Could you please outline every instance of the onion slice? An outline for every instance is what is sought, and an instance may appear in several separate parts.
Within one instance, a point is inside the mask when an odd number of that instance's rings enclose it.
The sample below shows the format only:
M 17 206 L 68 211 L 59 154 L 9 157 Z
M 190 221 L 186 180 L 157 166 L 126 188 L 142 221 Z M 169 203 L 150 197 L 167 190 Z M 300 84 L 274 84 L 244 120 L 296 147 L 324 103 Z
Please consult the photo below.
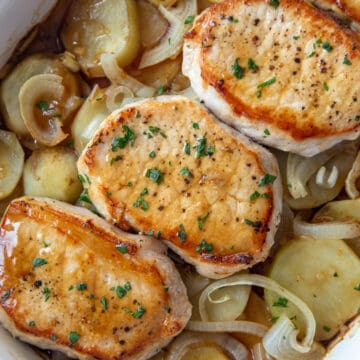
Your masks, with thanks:
M 310 223 L 309 221 L 310 215 L 306 212 L 299 212 L 296 216 L 294 220 L 294 234 L 298 236 L 306 236 L 311 237 L 315 239 L 325 239 L 329 240 L 346 239 L 350 239 L 355 238 L 360 236 L 360 224 L 357 222 L 352 220 L 336 221 L 328 221 L 320 223 Z
M 165 35 L 157 46 L 147 50 L 143 54 L 139 66 L 140 69 L 157 64 L 169 58 L 178 56 L 177 55 L 181 52 L 183 43 L 183 35 L 191 25 L 185 23 L 188 16 L 193 16 L 197 14 L 197 0 L 178 0 L 178 6 L 173 8 L 168 9 L 161 5 L 159 6 L 159 10 L 169 23 L 169 27 Z
M 219 333 L 215 334 L 205 334 L 188 332 L 184 332 L 178 337 L 175 340 L 171 345 L 168 352 L 167 356 L 167 360 L 181 360 L 184 355 L 189 351 L 191 351 L 191 345 L 199 344 L 204 343 L 213 343 L 218 345 L 228 353 L 236 360 L 247 360 L 249 357 L 249 353 L 245 346 L 237 340 L 229 335 Z
M 240 321 L 214 321 L 208 322 L 191 320 L 188 323 L 186 328 L 191 331 L 208 332 L 238 332 L 245 333 L 253 335 L 260 337 L 264 336 L 268 330 L 266 326 L 259 323 L 248 321 L 238 320 Z
M 103 68 L 105 74 L 109 79 L 113 85 L 124 86 L 128 88 L 133 92 L 136 97 L 147 98 L 151 97 L 155 94 L 155 90 L 153 87 L 147 86 L 143 84 L 137 80 L 126 73 L 123 69 L 119 67 L 117 63 L 116 56 L 112 54 L 102 54 L 101 57 L 101 64 Z
M 345 189 L 347 194 L 351 199 L 355 199 L 359 197 L 360 193 L 356 185 L 357 181 L 360 177 L 360 153 L 359 151 L 351 169 L 346 178 L 345 185 Z
M 299 331 L 295 329 L 293 324 L 289 318 L 284 315 L 281 315 L 277 321 L 263 338 L 263 344 L 265 351 L 276 359 L 287 360 L 319 360 L 323 358 L 325 352 L 324 348 L 317 343 L 308 344 L 308 346 L 303 346 L 298 343 L 297 336 Z

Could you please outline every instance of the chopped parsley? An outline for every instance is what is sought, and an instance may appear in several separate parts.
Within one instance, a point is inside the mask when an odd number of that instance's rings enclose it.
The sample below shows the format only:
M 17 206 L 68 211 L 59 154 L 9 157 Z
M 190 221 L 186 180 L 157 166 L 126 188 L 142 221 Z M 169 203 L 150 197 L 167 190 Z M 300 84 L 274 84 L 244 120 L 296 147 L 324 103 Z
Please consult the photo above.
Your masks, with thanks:
M 273 175 L 266 173 L 260 180 L 258 184 L 261 187 L 266 185 L 273 184 L 277 177 L 274 175 Z
M 131 314 L 133 318 L 140 318 L 144 315 L 146 311 L 145 308 L 143 308 L 139 303 L 137 310 L 135 311 L 134 312 L 127 308 L 124 308 L 124 311 Z
M 186 140 L 185 144 L 184 149 L 185 154 L 190 155 L 191 149 L 190 145 Z
M 236 58 L 232 66 L 233 71 L 233 75 L 238 79 L 242 79 L 244 76 L 245 70 L 244 68 L 240 66 L 238 62 L 239 58 Z
M 145 188 L 141 191 L 140 195 L 143 196 L 148 194 L 149 193 L 147 188 Z
M 269 5 L 275 9 L 277 9 L 279 6 L 280 5 L 279 0 L 270 0 L 269 3 Z
M 360 121 L 360 115 L 356 115 L 354 118 L 354 121 Z
M 113 193 L 109 191 L 105 193 L 106 198 L 107 197 L 110 197 L 112 194 Z
M 42 294 L 44 295 L 45 301 L 46 303 L 49 300 L 51 293 L 50 289 L 47 287 L 46 287 L 42 289 Z
M 158 87 L 156 93 L 157 91 L 157 95 L 162 95 L 163 94 L 165 90 L 165 86 L 161 85 L 163 86 L 160 86 Z
M 186 177 L 192 176 L 191 175 L 191 174 L 190 170 L 186 167 L 187 168 L 183 168 L 180 170 L 180 174 Z
M 171 307 L 170 309 L 169 305 L 165 304 L 164 306 L 164 310 L 168 313 L 172 312 L 171 311 Z
M 69 335 L 69 340 L 71 344 L 75 344 L 80 338 L 80 336 L 77 332 L 71 331 Z
M 203 156 L 209 156 L 213 155 L 215 151 L 215 145 L 207 146 L 207 138 L 205 137 L 202 138 L 198 138 L 197 141 L 196 145 L 193 146 L 193 147 L 196 151 L 195 158 L 197 159 Z
M 104 311 L 106 311 L 108 307 L 108 302 L 106 298 L 105 297 L 101 297 L 100 302 Z
M 48 101 L 43 100 L 36 103 L 36 107 L 43 113 L 49 110 L 49 105 Z
M 128 187 L 132 187 L 133 185 L 133 184 L 130 180 L 127 184 Z
M 185 19 L 184 24 L 187 24 L 185 25 L 189 24 L 193 23 L 193 22 L 195 18 L 195 17 L 194 15 L 190 15 Z
M 329 42 L 330 41 L 326 41 L 322 43 L 322 48 L 328 52 L 330 52 L 334 49 L 333 48 Z
M 248 66 L 247 64 L 249 70 L 256 71 L 260 68 L 259 67 L 254 61 L 252 58 L 249 58 L 248 62 Z
M 80 283 L 76 285 L 76 289 L 79 291 L 83 291 L 87 290 L 87 284 L 85 283 Z
M 330 90 L 329 89 L 329 87 L 327 83 L 328 82 L 324 82 L 323 85 L 323 89 L 326 91 Z
M 121 286 L 117 286 L 116 289 L 116 294 L 119 298 L 123 298 L 127 293 L 127 291 Z
M 127 126 L 126 125 L 122 125 L 123 133 L 124 131 L 124 136 L 122 137 L 116 136 L 112 141 L 111 145 L 111 149 L 114 153 L 117 149 L 122 149 L 126 146 L 129 141 L 132 147 L 133 146 L 136 136 L 134 132 Z
M 198 217 L 197 220 L 198 225 L 198 229 L 201 230 L 203 229 L 203 226 L 207 219 L 210 214 L 209 211 L 205 216 L 202 217 Z
M 293 36 L 292 37 L 293 40 L 297 40 L 301 37 L 296 35 L 295 35 Z
M 30 321 L 29 323 L 28 321 L 28 326 L 34 327 L 36 325 L 35 321 Z
M 55 341 L 57 338 L 57 336 L 55 335 L 51 335 L 50 338 L 51 341 Z
M 277 301 L 272 304 L 272 306 L 277 307 L 287 307 L 288 302 L 289 301 L 285 298 L 280 297 Z
M 358 283 L 354 288 L 354 290 L 360 291 L 360 283 Z
M 80 201 L 88 202 L 86 203 L 92 204 L 92 203 L 89 196 L 88 191 L 88 189 L 84 189 L 80 195 L 79 198 Z
M 271 85 L 275 83 L 276 81 L 276 77 L 273 77 L 261 83 L 257 86 L 258 89 L 262 89 L 263 88 Z
M 113 163 L 121 160 L 123 158 L 119 155 L 117 155 L 117 156 L 111 159 L 110 161 L 110 165 L 113 165 Z
M 48 264 L 48 263 L 45 259 L 41 258 L 34 258 L 32 262 L 33 267 L 35 268 Z
M 323 326 L 323 330 L 327 332 L 330 332 L 331 330 L 331 328 L 327 326 Z
M 350 66 L 351 64 L 352 66 L 352 62 L 348 59 L 347 55 L 345 55 L 343 60 L 343 64 L 346 65 Z
M 115 247 L 120 253 L 125 254 L 127 253 L 127 245 L 125 244 L 119 244 L 121 245 L 116 245 L 116 247 Z
M 139 110 L 137 110 L 135 116 L 135 118 L 140 118 L 141 116 L 141 114 Z
M 266 137 L 271 135 L 270 131 L 266 128 L 263 133 L 263 137 L 266 138 Z
M 86 183 L 91 184 L 91 181 L 87 174 L 80 174 L 79 173 L 78 178 L 81 183 Z
M 271 318 L 271 322 L 273 323 L 276 323 L 279 318 L 279 316 L 274 316 Z
M 250 200 L 253 201 L 259 198 L 260 197 L 260 193 L 257 191 L 256 191 L 250 195 Z
M 7 289 L 2 296 L 1 299 L 2 302 L 6 301 L 10 296 L 10 291 L 11 290 Z
M 195 248 L 196 252 L 204 251 L 207 252 L 211 252 L 213 249 L 213 245 L 206 242 L 205 239 L 202 239 L 199 245 L 197 245 L 196 250 Z
M 151 151 L 149 154 L 150 159 L 151 158 L 155 158 L 156 156 L 156 155 L 155 151 Z
M 333 275 L 333 277 L 338 277 L 338 273 L 336 272 L 334 272 Z
M 199 124 L 197 122 L 193 122 L 192 125 L 193 128 L 195 129 L 199 129 Z
M 128 280 L 124 285 L 124 287 L 126 291 L 130 291 L 132 289 L 131 284 Z
M 145 174 L 146 177 L 151 179 L 152 180 L 156 183 L 159 184 L 163 181 L 164 173 L 160 170 L 156 168 L 150 168 L 149 170 L 148 168 Z
M 186 242 L 187 237 L 184 225 L 182 224 L 181 223 L 179 227 L 180 229 L 181 230 L 176 233 L 177 237 L 181 238 L 180 239 L 181 244 L 182 243 Z

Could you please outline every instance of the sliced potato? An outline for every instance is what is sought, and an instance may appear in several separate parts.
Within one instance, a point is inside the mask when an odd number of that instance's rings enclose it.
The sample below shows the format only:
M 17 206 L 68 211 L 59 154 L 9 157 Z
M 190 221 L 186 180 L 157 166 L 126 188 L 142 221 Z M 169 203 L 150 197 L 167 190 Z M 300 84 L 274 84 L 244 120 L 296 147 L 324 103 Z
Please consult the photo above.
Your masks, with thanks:
M 203 345 L 198 345 L 195 347 L 191 348 L 182 356 L 181 360 L 229 360 L 232 358 L 228 356 L 227 356 L 222 349 L 214 344 L 201 344 Z
M 104 91 L 96 86 L 95 86 L 93 90 L 80 109 L 77 114 L 72 124 L 71 130 L 74 140 L 74 144 L 77 154 L 81 154 L 81 153 L 101 123 L 110 113 L 106 105 L 106 100 Z
M 28 196 L 41 196 L 50 197 L 59 200 L 74 203 L 79 196 L 82 190 L 82 186 L 78 178 L 78 173 L 76 165 L 77 158 L 71 150 L 65 147 L 53 147 L 34 151 L 30 157 L 26 161 L 24 169 L 23 179 L 24 193 Z
M 44 74 L 53 74 L 61 76 L 63 79 L 63 83 L 67 97 L 81 96 L 81 91 L 79 79 L 75 74 L 71 73 L 68 69 L 62 62 L 59 57 L 45 54 L 37 54 L 28 57 L 18 64 L 2 83 L 0 89 L 0 106 L 7 128 L 14 132 L 19 136 L 24 136 L 29 135 L 29 132 L 25 125 L 20 112 L 19 99 L 19 95 L 20 89 L 26 81 L 35 75 Z
M 295 294 L 309 306 L 313 313 L 317 323 L 316 340 L 326 340 L 335 335 L 345 321 L 356 315 L 360 307 L 360 294 L 358 288 L 360 280 L 360 260 L 348 246 L 341 240 L 316 240 L 309 238 L 303 238 L 290 241 L 276 254 L 269 276 L 281 285 Z M 302 333 L 305 327 L 299 311 L 290 303 L 271 292 L 265 290 L 265 298 L 272 314 L 275 318 L 282 313 L 286 313 Z
M 20 144 L 15 134 L 4 130 L 0 130 L 0 199 L 3 199 L 10 195 L 13 192 L 21 177 L 24 165 L 24 153 Z
M 140 44 L 140 35 L 136 2 L 133 0 L 104 0 L 100 2 L 97 0 L 79 0 L 73 2 L 70 8 L 61 33 L 61 39 L 66 49 L 75 55 L 83 71 L 90 77 L 99 77 L 104 76 L 100 62 L 100 58 L 102 54 L 111 53 L 116 55 L 119 66 L 124 67 L 133 61 L 138 52 Z

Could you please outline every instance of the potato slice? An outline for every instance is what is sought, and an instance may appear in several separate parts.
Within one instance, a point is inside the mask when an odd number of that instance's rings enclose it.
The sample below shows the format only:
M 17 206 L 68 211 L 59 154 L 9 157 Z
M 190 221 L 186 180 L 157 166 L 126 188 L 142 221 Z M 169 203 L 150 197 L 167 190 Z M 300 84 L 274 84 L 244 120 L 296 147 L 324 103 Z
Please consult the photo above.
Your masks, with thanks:
M 80 109 L 77 114 L 72 124 L 71 130 L 74 140 L 74 144 L 76 152 L 80 155 L 83 150 L 92 137 L 95 132 L 101 123 L 110 113 L 106 105 L 106 96 L 104 91 L 96 86 L 95 86 L 93 90 Z
M 82 190 L 82 186 L 78 178 L 78 174 L 76 164 L 77 159 L 75 155 L 69 148 L 63 147 L 53 147 L 34 151 L 25 164 L 23 178 L 24 194 L 28 196 L 41 196 L 50 197 L 59 200 L 74 203 L 79 196 Z
M 73 2 L 66 19 L 61 34 L 61 39 L 66 49 L 76 55 L 78 61 L 83 71 L 90 77 L 100 77 L 104 75 L 100 62 L 101 55 L 107 53 L 111 53 L 116 55 L 119 66 L 123 67 L 131 63 L 137 55 L 140 44 L 140 35 L 136 2 L 133 0 L 104 0 L 100 2 L 96 0 L 79 0 Z
M 23 170 L 24 164 L 24 153 L 20 144 L 15 134 L 7 131 L 0 130 L 0 199 L 3 199 L 10 195 L 14 190 L 20 179 Z
M 360 273 L 360 260 L 342 240 L 316 240 L 309 238 L 302 238 L 289 241 L 276 255 L 269 276 L 304 301 L 311 308 L 317 323 L 316 340 L 326 340 L 335 335 L 345 321 L 356 315 L 360 307 L 360 295 L 359 291 Z M 282 313 L 286 313 L 302 333 L 305 327 L 299 311 L 290 303 L 271 292 L 265 290 L 265 299 L 275 320 Z
M 62 77 L 65 90 L 66 97 L 70 97 L 81 96 L 80 82 L 77 76 L 69 71 L 68 69 L 61 61 L 58 57 L 45 54 L 37 54 L 28 57 L 18 64 L 6 79 L 2 83 L 0 89 L 0 108 L 4 118 L 5 124 L 7 128 L 14 132 L 19 136 L 24 136 L 29 135 L 29 132 L 25 125 L 20 112 L 19 100 L 18 95 L 23 84 L 29 79 L 35 75 L 44 74 L 54 74 Z

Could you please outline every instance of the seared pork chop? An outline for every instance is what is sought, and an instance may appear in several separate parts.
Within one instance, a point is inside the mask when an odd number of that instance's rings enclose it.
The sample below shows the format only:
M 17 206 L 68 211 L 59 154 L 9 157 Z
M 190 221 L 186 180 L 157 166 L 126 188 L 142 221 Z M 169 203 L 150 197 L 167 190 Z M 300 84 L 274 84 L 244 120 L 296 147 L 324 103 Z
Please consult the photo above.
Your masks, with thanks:
M 360 120 L 360 35 L 348 29 L 342 28 L 331 16 L 302 0 L 282 0 L 278 3 L 261 0 L 226 0 L 205 10 L 196 20 L 191 31 L 185 35 L 183 71 L 190 78 L 192 86 L 199 96 L 205 103 L 220 119 L 256 140 L 267 145 L 306 156 L 311 156 L 324 150 L 343 140 L 355 139 L 359 136 Z
M 0 231 L 0 321 L 14 336 L 42 348 L 62 351 L 69 356 L 81 359 L 148 359 L 183 329 L 191 314 L 191 307 L 188 301 L 185 287 L 173 264 L 165 255 L 165 246 L 150 237 L 126 234 L 86 210 L 53 200 L 42 198 L 21 198 L 10 203 L 2 221 Z
M 84 151 L 78 162 L 79 174 L 84 177 L 88 193 L 94 204 L 107 220 L 126 230 L 131 229 L 163 239 L 170 248 L 196 267 L 200 274 L 213 278 L 220 278 L 251 266 L 267 257 L 279 219 L 281 199 L 281 187 L 277 162 L 270 152 L 219 122 L 197 103 L 180 96 L 165 96 L 131 104 L 115 112 L 105 120 Z

